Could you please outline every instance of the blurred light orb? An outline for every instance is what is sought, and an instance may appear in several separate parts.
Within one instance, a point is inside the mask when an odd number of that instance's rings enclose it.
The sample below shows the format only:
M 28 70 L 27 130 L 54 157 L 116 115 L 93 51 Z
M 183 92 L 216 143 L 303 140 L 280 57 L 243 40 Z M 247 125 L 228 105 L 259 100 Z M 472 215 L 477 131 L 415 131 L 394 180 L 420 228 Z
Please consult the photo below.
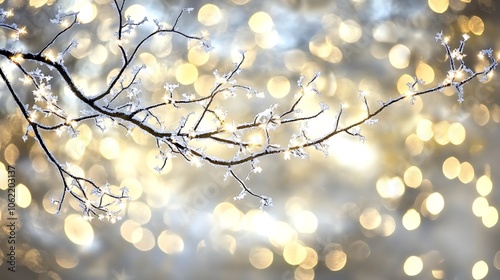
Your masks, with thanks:
M 409 48 L 404 45 L 400 44 L 396 44 L 398 45 L 393 46 L 389 52 L 389 60 L 392 66 L 397 69 L 403 69 L 407 67 L 409 65 L 411 52 Z
M 488 265 L 486 262 L 481 260 L 475 263 L 472 269 L 472 276 L 474 280 L 478 280 L 483 279 L 487 276 L 489 270 Z
M 232 255 L 235 253 L 237 244 L 236 240 L 233 236 L 228 234 L 225 234 L 213 241 L 212 247 L 217 251 L 224 251 Z
M 175 75 L 178 82 L 184 85 L 188 85 L 194 83 L 198 77 L 198 71 L 196 67 L 192 64 L 188 63 L 184 63 L 184 64 L 179 65 L 176 70 Z
M 422 271 L 423 267 L 423 262 L 421 258 L 417 256 L 411 256 L 406 259 L 406 260 L 403 267 L 405 273 L 409 276 L 415 276 L 419 274 Z
M 251 1 L 249 0 L 232 0 L 230 1 L 237 5 L 244 5 L 248 3 L 249 2 Z
M 129 219 L 125 220 L 120 227 L 120 233 L 123 239 L 131 243 L 134 243 L 136 240 L 133 239 L 133 234 L 137 229 L 141 228 L 140 225 Z
M 19 207 L 23 208 L 27 208 L 30 204 L 32 200 L 31 193 L 27 187 L 23 184 L 18 184 L 15 189 L 16 191 L 16 203 Z
M 30 0 L 29 3 L 29 5 L 35 8 L 39 8 L 45 5 L 49 1 L 47 0 Z M 2 3 L 5 1 L 0 1 L 0 3 Z
M 460 164 L 460 171 L 458 175 L 459 180 L 463 183 L 466 184 L 470 183 L 474 178 L 474 174 L 475 174 L 473 166 L 468 162 L 464 162 Z
M 488 108 L 488 107 L 483 104 L 479 104 L 479 105 L 474 106 L 472 114 L 472 116 L 474 120 L 479 126 L 483 126 L 487 124 L 490 118 L 490 112 Z
M 271 78 L 270 78 L 267 83 L 267 88 L 269 92 L 272 96 L 276 98 L 280 98 L 284 97 L 289 93 L 290 89 L 290 84 L 289 80 L 285 77 L 283 76 L 276 76 Z
M 425 201 L 425 205 L 427 210 L 433 215 L 438 215 L 443 209 L 445 204 L 443 196 L 439 193 L 435 192 L 430 195 L 429 195 Z
M 326 38 L 323 36 L 315 35 L 309 42 L 309 49 L 311 53 L 331 63 L 339 63 L 342 59 L 343 55 L 340 49 L 333 44 Z
M 149 222 L 151 218 L 152 214 L 150 207 L 146 204 L 140 201 L 133 201 L 128 204 L 128 206 L 127 213 L 129 218 L 136 223 L 140 225 L 143 225 Z
M 496 269 L 499 270 L 500 270 L 500 251 L 497 251 L 494 257 L 494 258 L 493 262 Z
M 482 196 L 486 196 L 487 195 L 492 191 L 493 185 L 492 181 L 491 180 L 488 176 L 484 175 L 483 175 L 477 180 L 476 185 L 476 189 L 478 193 Z
M 405 171 L 404 176 L 404 180 L 407 186 L 413 188 L 417 188 L 421 185 L 423 178 L 423 176 L 421 170 L 416 166 L 411 166 Z
M 120 183 L 120 188 L 126 187 L 128 190 L 128 194 L 131 199 L 132 200 L 136 200 L 141 196 L 143 192 L 143 188 L 142 184 L 138 180 L 133 177 L 128 177 L 130 178 L 126 178 Z
M 343 55 L 340 49 L 337 47 L 336 46 L 332 45 L 328 54 L 326 57 L 322 57 L 322 59 L 331 63 L 338 63 L 342 60 L 343 56 Z
M 449 5 L 449 0 L 428 0 L 428 4 L 430 9 L 436 13 L 443 13 L 448 9 Z
M 139 242 L 143 237 L 144 233 L 143 228 L 140 226 L 139 226 L 134 229 L 133 230 L 130 235 L 130 239 L 132 244 Z
M 286 245 L 283 250 L 283 256 L 286 262 L 291 265 L 298 265 L 304 261 L 307 255 L 307 251 L 305 247 L 299 243 L 295 242 Z
M 459 1 L 450 1 L 450 3 L 449 4 L 451 9 L 458 12 L 463 10 L 463 9 L 468 5 L 466 4 L 471 2 L 471 0 L 463 0 Z
M 450 124 L 446 121 L 442 121 L 440 122 L 435 124 L 433 128 L 434 128 L 434 140 L 440 145 L 444 145 L 442 146 L 449 144 L 450 141 L 448 132 Z
M 460 162 L 454 157 L 448 157 L 443 163 L 442 169 L 443 173 L 444 176 L 450 180 L 456 178 L 460 172 Z
M 405 94 L 407 93 L 409 89 L 408 87 L 408 83 L 413 83 L 415 78 L 407 74 L 402 74 L 404 75 L 401 75 L 397 82 L 397 89 L 400 94 Z
M 141 21 L 147 16 L 148 12 L 146 8 L 142 5 L 138 4 L 133 4 L 125 10 L 125 18 L 129 17 L 135 22 L 139 22 Z
M 119 156 L 120 152 L 120 147 L 119 143 L 113 138 L 111 137 L 107 137 L 100 141 L 99 148 L 99 150 L 102 156 L 109 160 L 114 159 Z
M 60 252 L 56 252 L 55 256 L 57 264 L 63 268 L 67 269 L 71 269 L 77 266 L 79 262 L 78 256 L 69 253 L 65 253 L 58 251 Z
M 303 262 L 301 262 L 300 267 L 304 268 L 305 269 L 311 269 L 315 267 L 318 263 L 318 255 L 316 251 L 312 248 L 310 247 L 306 247 L 307 253 L 307 255 Z
M 382 219 L 382 223 L 380 227 L 378 229 L 378 233 L 382 236 L 389 236 L 393 234 L 396 228 L 396 223 L 394 219 L 391 215 L 383 215 Z
M 198 16 L 198 21 L 204 25 L 207 26 L 212 26 L 218 24 L 222 19 L 222 14 L 218 6 L 211 4 L 206 4 L 199 9 Z
M 41 273 L 45 271 L 44 258 L 45 252 L 43 251 L 38 250 L 34 248 L 30 248 L 32 249 L 27 250 L 24 255 L 23 258 L 23 262 L 26 267 L 30 270 L 36 273 Z
M 347 260 L 347 256 L 345 252 L 341 250 L 333 250 L 326 255 L 325 259 L 325 263 L 328 268 L 333 271 L 338 271 L 342 269 L 346 264 Z
M 18 148 L 17 147 L 17 146 L 12 143 L 5 148 L 4 153 L 4 157 L 7 164 L 14 166 L 16 162 L 19 157 L 20 153 Z
M 196 93 L 202 97 L 205 97 L 209 95 L 211 91 L 211 89 L 214 83 L 215 79 L 213 75 L 202 75 L 195 81 L 194 86 Z
M 435 77 L 434 69 L 429 65 L 423 62 L 419 62 L 419 63 L 416 69 L 416 77 L 423 80 L 425 84 L 429 84 L 433 82 Z
M 402 222 L 402 223 L 405 229 L 407 229 L 409 231 L 417 229 L 419 227 L 421 220 L 420 214 L 414 209 L 410 209 L 403 215 Z
M 385 21 L 380 23 L 373 29 L 372 34 L 375 40 L 379 42 L 388 43 L 395 43 L 397 40 L 397 28 L 395 24 L 393 22 L 389 21 Z
M 470 32 L 469 28 L 468 27 L 469 18 L 467 16 L 463 15 L 459 15 L 457 19 L 456 20 L 458 26 L 462 34 L 465 34 Z
M 479 17 L 477 16 L 473 16 L 469 19 L 468 23 L 468 27 L 472 33 L 473 33 L 476 35 L 480 35 L 483 33 L 484 29 L 484 24 L 483 20 Z
M 318 224 L 318 220 L 316 216 L 310 211 L 304 210 L 295 214 L 293 218 L 294 224 L 298 232 L 303 233 L 313 233 L 316 231 Z
M 355 260 L 358 261 L 362 261 L 366 259 L 370 255 L 371 251 L 369 246 L 365 241 L 361 240 L 357 240 L 352 243 L 349 246 L 347 253 L 350 258 Z
M 4 181 L 2 182 L 7 182 L 8 174 L 6 166 L 0 160 L 0 180 Z M 0 184 L 0 189 L 3 190 L 7 190 L 8 188 L 8 184 Z
M 299 267 L 296 268 L 294 274 L 295 280 L 313 280 L 315 275 L 315 273 L 313 269 L 304 269 L 304 268 L 299 266 Z
M 277 247 L 281 247 L 293 242 L 296 242 L 298 239 L 298 233 L 287 223 L 280 221 L 279 221 L 271 225 L 271 229 L 270 229 L 268 238 L 271 243 L 272 244 Z
M 427 119 L 422 119 L 418 122 L 417 127 L 417 131 L 416 131 L 419 138 L 423 141 L 427 141 L 431 140 L 434 135 L 434 133 L 432 129 L 432 125 L 433 125 L 431 121 Z
M 273 21 L 270 15 L 265 12 L 261 11 L 254 13 L 250 18 L 248 22 L 248 24 L 252 31 L 256 33 L 265 33 L 269 32 L 273 29 L 274 25 Z
M 96 5 L 88 1 L 75 1 L 75 3 L 71 10 L 76 11 L 78 11 L 78 21 L 81 23 L 85 24 L 90 22 L 95 19 L 95 18 L 97 14 L 97 10 Z
M 339 35 L 341 39 L 348 43 L 354 43 L 358 41 L 361 38 L 362 34 L 362 30 L 360 26 L 356 21 L 350 20 L 345 20 L 347 21 L 342 21 L 339 26 Z
M 103 45 L 99 44 L 92 49 L 92 50 L 89 56 L 90 61 L 95 64 L 97 65 L 101 65 L 102 64 L 106 61 L 108 56 L 108 52 L 106 48 Z
M 335 155 L 334 160 L 339 164 L 359 171 L 362 170 L 366 171 L 376 164 L 378 159 L 377 150 L 368 144 L 363 142 L 356 139 L 339 137 L 333 137 L 327 142 L 330 146 L 328 152 Z
M 76 138 L 72 138 L 67 141 L 65 145 L 65 151 L 68 155 L 68 156 L 74 160 L 80 160 L 85 154 L 87 144 L 78 137 Z
M 206 52 L 199 48 L 191 48 L 188 53 L 188 61 L 196 66 L 201 66 L 208 62 L 209 58 L 210 58 L 209 53 Z
M 363 228 L 370 230 L 376 229 L 381 223 L 382 219 L 378 210 L 373 208 L 366 208 L 361 214 L 359 218 L 359 221 Z
M 472 204 L 472 211 L 475 216 L 480 217 L 484 216 L 488 211 L 489 209 L 489 203 L 486 198 L 482 197 L 477 197 Z
M 74 214 L 70 214 L 65 218 L 64 225 L 64 229 L 65 233 L 69 240 L 78 245 L 90 245 L 94 238 L 94 232 L 92 227 L 89 222 L 84 220 L 80 215 Z
M 273 260 L 273 253 L 270 249 L 263 247 L 256 247 L 258 248 L 254 248 L 250 251 L 249 258 L 251 265 L 258 269 L 264 269 L 268 267 L 272 264 Z
M 498 211 L 495 207 L 491 206 L 489 206 L 482 217 L 481 217 L 483 225 L 487 228 L 491 228 L 497 224 L 499 216 Z
M 280 37 L 279 36 L 278 32 L 276 30 L 272 30 L 269 32 L 256 34 L 256 36 L 255 40 L 258 46 L 264 49 L 270 49 L 277 45 L 278 42 Z
M 158 242 L 158 246 L 164 253 L 169 254 L 174 254 L 182 252 L 184 249 L 184 241 L 179 235 L 169 231 L 162 231 L 158 237 L 157 244 Z
M 307 59 L 307 57 L 303 50 L 297 49 L 287 51 L 284 55 L 284 62 L 285 66 L 288 70 L 296 72 L 300 72 L 301 67 L 306 63 Z
M 448 129 L 448 137 L 451 143 L 455 145 L 459 145 L 463 143 L 466 137 L 466 132 L 464 127 L 461 123 L 455 122 L 457 123 L 452 123 Z
M 400 177 L 395 177 L 391 178 L 384 176 L 386 177 L 382 177 L 377 181 L 376 186 L 377 191 L 382 198 L 397 199 L 401 197 L 404 194 L 405 188 L 404 184 Z
M 254 210 L 256 209 L 248 211 L 245 216 L 246 224 L 249 228 L 251 230 L 257 233 L 257 234 L 264 235 L 264 236 L 269 235 L 272 229 L 272 227 L 274 223 L 271 217 L 267 212 L 256 210 Z
M 155 239 L 153 234 L 150 230 L 145 228 L 141 228 L 142 234 L 142 238 L 141 238 L 132 244 L 141 251 L 148 251 L 154 248 L 155 246 Z

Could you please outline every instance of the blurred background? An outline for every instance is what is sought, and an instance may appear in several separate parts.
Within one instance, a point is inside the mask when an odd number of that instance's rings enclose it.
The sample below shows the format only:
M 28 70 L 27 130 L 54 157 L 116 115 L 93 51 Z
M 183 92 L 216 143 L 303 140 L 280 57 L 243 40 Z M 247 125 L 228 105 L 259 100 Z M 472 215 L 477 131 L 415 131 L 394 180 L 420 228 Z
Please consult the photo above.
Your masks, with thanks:
M 101 221 L 83 221 L 79 204 L 69 196 L 58 216 L 49 198 L 59 198 L 63 187 L 56 171 L 32 137 L 26 143 L 21 140 L 26 124 L 4 84 L 0 82 L 0 214 L 3 223 L 0 233 L 1 279 L 394 279 L 498 279 L 500 275 L 500 249 L 498 215 L 500 192 L 496 190 L 500 150 L 495 146 L 500 136 L 500 99 L 497 94 L 500 84 L 496 73 L 484 82 L 474 80 L 465 86 L 465 102 L 458 104 L 456 91 L 447 90 L 417 97 L 413 106 L 405 100 L 380 113 L 378 124 L 361 126 L 366 142 L 345 134 L 330 139 L 329 157 L 311 149 L 310 160 L 283 160 L 283 154 L 260 159 L 261 173 L 252 175 L 247 183 L 254 191 L 273 197 L 274 206 L 260 211 L 257 199 L 232 200 L 241 190 L 235 181 L 223 179 L 226 170 L 205 163 L 201 168 L 192 167 L 181 158 L 170 160 L 160 175 L 153 168 L 159 164 L 153 139 L 136 130 L 129 137 L 119 130 L 100 131 L 92 122 L 80 122 L 78 138 L 50 133 L 43 135 L 60 162 L 71 162 L 74 171 L 103 184 L 108 181 L 112 188 L 129 187 L 131 198 L 123 212 L 123 219 L 113 224 Z M 345 1 L 305 0 L 258 1 L 254 0 L 183 1 L 127 1 L 125 14 L 140 22 L 146 15 L 149 21 L 129 34 L 129 47 L 155 29 L 152 18 L 171 25 L 183 7 L 194 7 L 193 13 L 183 15 L 178 26 L 184 33 L 207 36 L 215 49 L 207 54 L 195 42 L 173 35 L 154 37 L 139 53 L 135 62 L 148 68 L 140 75 L 145 102 L 161 99 L 164 83 L 180 83 L 179 91 L 206 97 L 214 82 L 213 70 L 226 73 L 240 57 L 238 49 L 245 50 L 247 57 L 236 80 L 266 93 L 265 99 L 249 100 L 244 96 L 222 103 L 233 119 L 252 121 L 255 114 L 277 102 L 283 110 L 293 104 L 300 74 L 310 78 L 316 70 L 322 73 L 315 83 L 322 95 L 307 98 L 303 110 L 317 110 L 320 101 L 331 107 L 327 117 L 310 122 L 310 132 L 320 134 L 332 123 L 342 103 L 346 106 L 341 126 L 362 118 L 364 110 L 357 91 L 364 90 L 371 105 L 405 93 L 414 76 L 426 81 L 419 89 L 433 87 L 445 78 L 449 65 L 443 48 L 434 38 L 439 31 L 450 37 L 450 46 L 457 47 L 463 33 L 472 36 L 466 44 L 466 64 L 479 72 L 487 65 L 476 55 L 483 49 L 500 50 L 498 6 L 491 0 L 430 0 L 426 1 L 356 0 Z M 108 0 L 74 1 L 14 0 L 1 3 L 0 8 L 15 13 L 9 20 L 28 30 L 16 44 L 9 41 L 10 31 L 0 30 L 0 47 L 37 52 L 61 29 L 50 23 L 59 4 L 64 11 L 78 11 L 81 24 L 74 27 L 47 52 L 61 52 L 74 37 L 79 43 L 64 59 L 78 86 L 87 93 L 101 92 L 122 63 L 113 35 L 117 24 L 116 11 Z M 17 272 L 7 271 L 7 166 L 16 167 L 18 229 L 16 235 Z M 62 106 L 75 113 L 84 108 L 59 81 L 55 72 L 52 86 Z M 166 120 L 175 124 L 190 108 L 165 113 Z M 0 62 L 13 78 L 19 74 L 3 57 Z M 18 89 L 25 102 L 32 102 L 31 89 Z M 248 164 L 234 169 L 244 178 L 251 170 Z

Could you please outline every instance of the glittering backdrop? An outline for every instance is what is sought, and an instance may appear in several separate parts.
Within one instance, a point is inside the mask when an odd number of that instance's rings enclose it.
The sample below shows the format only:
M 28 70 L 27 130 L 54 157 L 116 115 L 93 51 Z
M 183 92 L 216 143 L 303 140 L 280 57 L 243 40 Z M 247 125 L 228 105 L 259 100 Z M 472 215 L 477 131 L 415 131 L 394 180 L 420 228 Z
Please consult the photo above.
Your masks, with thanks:
M 59 196 L 62 188 L 56 172 L 34 141 L 22 142 L 23 129 L 26 125 L 2 82 L 0 86 L 0 174 L 2 230 L 0 234 L 0 274 L 2 279 L 403 279 L 497 279 L 500 275 L 500 248 L 498 222 L 500 193 L 497 189 L 500 152 L 496 145 L 500 136 L 499 80 L 494 76 L 485 83 L 475 81 L 465 87 L 465 101 L 460 105 L 453 90 L 416 98 L 414 106 L 402 101 L 379 115 L 379 124 L 363 127 L 366 143 L 345 134 L 332 138 L 329 158 L 312 150 L 310 160 L 283 160 L 282 155 L 261 159 L 262 172 L 251 176 L 248 182 L 252 189 L 273 197 L 274 206 L 261 212 L 255 199 L 232 200 L 241 191 L 234 181 L 223 181 L 225 170 L 205 164 L 197 169 L 179 158 L 170 160 L 160 175 L 153 169 L 157 164 L 154 142 L 141 133 L 125 136 L 118 131 L 102 133 L 91 123 L 80 124 L 78 138 L 47 136 L 47 142 L 56 155 L 71 163 L 76 170 L 102 184 L 109 181 L 112 188 L 128 186 L 132 199 L 126 205 L 123 219 L 113 224 L 96 220 L 83 221 L 78 203 L 69 197 L 58 216 L 49 198 Z M 386 100 L 404 92 L 415 75 L 431 86 L 443 81 L 448 67 L 443 48 L 433 38 L 441 29 L 453 46 L 465 32 L 471 36 L 466 46 L 467 60 L 472 67 L 482 67 L 477 52 L 485 48 L 500 49 L 498 34 L 498 11 L 495 1 L 438 0 L 420 1 L 357 0 L 346 1 L 254 0 L 198 1 L 150 1 L 129 1 L 125 13 L 138 20 L 145 16 L 172 24 L 182 7 L 194 7 L 194 12 L 183 17 L 179 29 L 193 33 L 205 32 L 216 49 L 207 54 L 184 39 L 170 36 L 156 38 L 136 58 L 148 67 L 142 77 L 145 90 L 153 96 L 162 96 L 164 82 L 180 83 L 183 91 L 202 96 L 207 94 L 214 81 L 213 70 L 227 71 L 238 58 L 238 49 L 246 50 L 247 59 L 238 78 L 267 93 L 267 97 L 259 102 L 237 99 L 228 106 L 234 119 L 251 116 L 274 103 L 291 104 L 299 76 L 322 72 L 316 83 L 323 96 L 307 100 L 313 107 L 319 99 L 332 107 L 331 119 L 342 102 L 346 110 L 344 122 L 355 121 L 363 112 L 357 91 L 365 89 L 370 100 Z M 107 77 L 115 75 L 118 51 L 112 38 L 116 22 L 114 8 L 105 0 L 93 1 L 59 1 L 63 9 L 79 11 L 82 23 L 69 32 L 80 42 L 65 61 L 74 74 L 79 86 L 88 91 L 96 91 L 103 86 Z M 22 40 L 26 49 L 37 49 L 54 34 L 49 22 L 56 10 L 54 1 L 3 1 L 0 7 L 5 10 L 12 9 L 17 23 L 28 28 Z M 8 272 L 7 185 L 8 165 L 16 167 L 18 228 L 16 234 L 16 273 Z M 69 93 L 59 92 L 60 102 L 77 110 L 82 108 Z M 332 121 L 327 117 L 309 125 L 319 132 Z M 9 32 L 2 29 L 0 36 L 2 47 Z M 240 173 L 248 172 L 248 165 L 237 168 Z M 164 116 L 175 122 L 177 116 Z

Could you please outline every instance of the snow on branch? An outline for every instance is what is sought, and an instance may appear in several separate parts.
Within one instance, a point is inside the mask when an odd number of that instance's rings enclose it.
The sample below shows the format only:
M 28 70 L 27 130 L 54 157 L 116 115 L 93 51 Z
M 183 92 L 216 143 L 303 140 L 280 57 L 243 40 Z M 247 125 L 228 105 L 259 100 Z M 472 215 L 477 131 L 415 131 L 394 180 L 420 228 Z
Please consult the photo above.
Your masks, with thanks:
M 334 136 L 343 133 L 365 141 L 361 132 L 364 125 L 376 125 L 380 113 L 393 104 L 407 99 L 411 101 L 417 96 L 441 91 L 447 88 L 456 88 L 459 102 L 464 100 L 464 85 L 478 76 L 483 81 L 497 67 L 498 63 L 491 50 L 484 50 L 479 54 L 487 60 L 483 70 L 477 72 L 467 67 L 463 59 L 466 39 L 470 38 L 465 34 L 457 48 L 452 49 L 440 31 L 435 38 L 444 48 L 449 60 L 448 74 L 442 82 L 432 87 L 421 90 L 416 86 L 424 83 L 417 77 L 409 84 L 407 93 L 379 103 L 377 107 L 370 107 L 366 92 L 360 91 L 359 98 L 366 110 L 366 115 L 346 125 L 342 120 L 345 107 L 340 103 L 336 117 L 320 136 L 312 137 L 308 129 L 308 123 L 314 122 L 330 108 L 324 103 L 320 103 L 316 112 L 307 114 L 299 110 L 306 94 L 321 94 L 314 84 L 320 73 L 316 72 L 310 77 L 301 76 L 297 82 L 298 92 L 289 104 L 270 104 L 265 110 L 243 121 L 228 118 L 232 100 L 238 99 L 261 98 L 266 95 L 247 84 L 239 83 L 235 78 L 242 73 L 242 66 L 246 58 L 244 51 L 240 51 L 241 57 L 227 73 L 213 72 L 215 82 L 207 96 L 201 96 L 180 91 L 180 85 L 164 80 L 164 97 L 158 101 L 143 99 L 141 75 L 145 75 L 145 65 L 138 66 L 133 63 L 140 50 L 154 37 L 169 33 L 186 39 L 199 41 L 202 49 L 209 51 L 213 48 L 205 37 L 181 32 L 181 17 L 191 12 L 191 8 L 181 10 L 171 26 L 167 27 L 153 19 L 152 30 L 135 43 L 128 42 L 127 37 L 136 28 L 151 22 L 146 18 L 136 21 L 124 15 L 125 1 L 120 3 L 114 0 L 117 20 L 114 40 L 120 51 L 121 63 L 116 75 L 95 95 L 86 94 L 76 85 L 73 75 L 62 58 L 77 43 L 74 39 L 55 59 L 47 56 L 44 51 L 54 46 L 57 39 L 78 23 L 78 13 L 58 11 L 52 22 L 63 27 L 39 52 L 29 52 L 4 48 L 0 49 L 0 56 L 14 64 L 25 87 L 15 89 L 13 79 L 0 66 L 0 76 L 28 124 L 23 139 L 34 138 L 58 172 L 63 190 L 60 197 L 51 199 L 59 211 L 68 194 L 80 203 L 84 217 L 89 220 L 95 217 L 113 222 L 120 219 L 120 213 L 129 197 L 126 188 L 113 192 L 108 185 L 98 185 L 89 178 L 80 177 L 72 172 L 69 164 L 61 164 L 66 160 L 57 158 L 52 150 L 46 145 L 43 131 L 59 134 L 67 133 L 72 137 L 78 137 L 78 126 L 83 123 L 90 123 L 105 133 L 111 129 L 118 130 L 125 136 L 138 129 L 155 140 L 159 163 L 155 170 L 160 171 L 166 166 L 167 159 L 178 156 L 197 168 L 207 163 L 227 169 L 226 178 L 232 178 L 242 189 L 233 199 L 238 200 L 250 195 L 260 200 L 261 208 L 272 206 L 272 199 L 251 189 L 235 170 L 238 165 L 249 166 L 249 175 L 263 172 L 258 159 L 273 155 L 281 155 L 286 160 L 292 157 L 303 159 L 309 158 L 308 148 L 313 147 L 328 156 L 328 140 Z M 60 94 L 51 87 L 54 80 L 64 84 L 81 103 L 83 108 L 78 115 L 71 115 L 59 100 Z M 163 117 L 182 108 L 189 108 L 189 112 L 181 118 L 177 124 L 167 126 Z M 0 26 L 22 34 L 15 24 L 5 22 L 11 13 L 0 9 Z M 217 154 L 208 152 L 202 145 L 219 145 L 228 151 L 229 155 L 224 158 Z M 275 134 L 290 130 L 295 131 L 286 142 L 276 140 Z M 30 91 L 33 98 L 27 105 L 20 100 L 25 100 Z M 257 133 L 264 137 L 252 137 Z

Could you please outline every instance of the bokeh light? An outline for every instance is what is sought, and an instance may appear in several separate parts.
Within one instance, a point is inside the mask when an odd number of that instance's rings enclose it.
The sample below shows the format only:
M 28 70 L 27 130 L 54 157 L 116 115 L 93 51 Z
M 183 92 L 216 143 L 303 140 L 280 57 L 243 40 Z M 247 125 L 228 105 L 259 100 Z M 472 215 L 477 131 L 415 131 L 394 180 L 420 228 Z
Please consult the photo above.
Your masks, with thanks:
M 405 171 L 404 176 L 404 181 L 406 185 L 412 188 L 416 188 L 419 187 L 422 182 L 423 178 L 423 176 L 421 170 L 416 166 L 411 166 Z
M 478 179 L 476 183 L 476 189 L 478 193 L 482 196 L 487 196 L 491 192 L 493 188 L 493 184 L 491 180 L 488 176 L 484 175 L 479 178 Z
M 170 232 L 166 231 L 162 231 L 158 237 L 158 245 L 161 250 L 167 254 L 173 254 L 182 252 L 184 249 L 184 242 L 182 238 L 177 234 Z
M 283 256 L 286 262 L 290 264 L 291 265 L 298 265 L 304 261 L 307 256 L 307 252 L 306 248 L 302 245 L 298 243 L 289 243 L 284 247 L 283 252 Z
M 409 230 L 410 231 L 417 229 L 420 225 L 421 221 L 421 219 L 420 215 L 418 211 L 414 209 L 409 209 L 404 215 L 402 219 L 402 223 L 405 229 Z
M 280 98 L 284 97 L 289 93 L 290 89 L 290 83 L 288 79 L 286 77 L 282 76 L 275 76 L 268 80 L 267 84 L 267 88 L 269 92 L 272 96 L 276 98 Z
M 220 10 L 216 5 L 210 4 L 206 4 L 200 8 L 198 12 L 198 20 L 203 24 L 207 26 L 210 26 L 218 24 L 222 19 L 222 14 Z
M 184 85 L 188 85 L 194 83 L 198 77 L 198 71 L 195 65 L 188 63 L 187 63 L 179 65 L 176 69 L 175 76 L 178 82 Z
M 263 247 L 259 247 L 257 248 L 253 248 L 250 253 L 249 258 L 249 260 L 252 265 L 253 266 L 258 269 L 264 269 L 268 267 L 272 264 L 273 260 L 273 252 L 267 248 Z
M 341 39 L 348 43 L 354 43 L 358 41 L 361 38 L 362 32 L 360 25 L 355 21 L 353 20 L 347 20 L 342 22 L 341 22 L 339 26 L 339 35 Z
M 472 275 L 473 279 L 477 280 L 484 279 L 488 274 L 488 269 L 489 271 L 488 264 L 484 261 L 479 261 L 475 263 L 472 269 Z
M 435 193 L 430 194 L 425 201 L 425 204 L 428 211 L 433 215 L 438 215 L 443 209 L 445 205 L 444 199 L 442 195 L 439 193 L 435 192 Z
M 423 262 L 421 258 L 417 256 L 409 256 L 404 263 L 404 267 L 403 268 L 405 273 L 409 276 L 415 276 L 419 274 L 422 271 L 423 267 Z
M 16 198 L 17 198 L 16 201 L 17 205 L 22 208 L 27 208 L 30 204 L 32 200 L 31 192 L 30 191 L 27 186 L 24 185 L 24 184 L 20 184 L 16 186 L 16 193 L 17 191 Z
M 449 5 L 449 0 L 428 0 L 428 4 L 432 11 L 436 12 L 437 13 L 443 13 L 448 9 Z
M 82 217 L 78 215 L 74 214 L 70 214 L 65 218 L 64 223 L 64 231 L 68 239 L 74 243 L 78 245 L 90 245 L 94 239 L 94 231 L 92 227 L 88 221 L 84 221 Z
M 376 209 L 372 208 L 366 208 L 362 213 L 360 216 L 359 220 L 361 225 L 365 228 L 369 230 L 372 230 L 377 228 L 381 223 L 382 219 L 379 212 Z
M 80 22 L 84 24 L 93 21 L 97 15 L 97 8 L 95 4 L 85 0 L 83 1 L 79 1 L 74 3 L 76 4 L 71 8 L 75 11 L 79 11 L 79 13 L 78 18 Z
M 444 176 L 449 179 L 453 179 L 455 178 L 459 175 L 460 171 L 460 164 L 459 160 L 454 157 L 449 157 L 443 162 L 442 169 Z
M 468 23 L 468 27 L 470 31 L 476 35 L 480 35 L 483 33 L 484 29 L 484 23 L 480 17 L 476 16 L 472 16 L 469 20 Z
M 318 224 L 318 220 L 314 213 L 310 212 L 311 211 L 303 210 L 305 211 L 301 211 L 294 215 L 294 225 L 298 232 L 303 233 L 313 233 L 316 231 Z
M 347 256 L 345 252 L 341 250 L 333 250 L 326 255 L 325 259 L 325 263 L 328 268 L 333 271 L 338 271 L 342 269 L 346 264 L 347 260 Z
M 398 69 L 403 69 L 409 66 L 411 52 L 409 48 L 404 45 L 400 44 L 396 44 L 398 45 L 393 46 L 390 51 L 389 54 L 389 60 L 392 66 Z
M 376 186 L 378 192 L 381 197 L 383 198 L 398 199 L 404 194 L 405 188 L 403 181 L 398 177 L 388 178 L 390 177 L 382 177 L 377 181 Z
M 270 15 L 268 13 L 261 11 L 260 11 L 253 14 L 248 21 L 248 24 L 252 31 L 256 33 L 261 33 L 259 34 L 270 32 L 273 28 L 274 24 L 272 19 Z

